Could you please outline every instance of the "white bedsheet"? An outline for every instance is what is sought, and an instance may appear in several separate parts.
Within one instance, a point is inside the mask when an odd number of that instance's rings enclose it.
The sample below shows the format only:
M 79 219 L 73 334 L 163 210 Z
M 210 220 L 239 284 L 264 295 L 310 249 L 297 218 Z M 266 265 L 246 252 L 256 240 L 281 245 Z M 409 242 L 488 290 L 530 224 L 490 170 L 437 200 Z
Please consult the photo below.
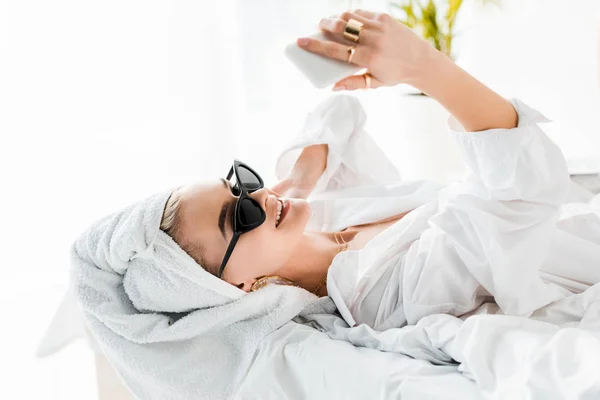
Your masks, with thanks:
M 318 316 L 302 325 L 291 322 L 269 336 L 262 344 L 258 355 L 238 394 L 239 399 L 461 399 L 600 399 L 600 283 L 582 293 L 560 300 L 537 311 L 529 318 L 492 314 L 499 310 L 495 304 L 483 304 L 476 314 L 463 319 L 443 314 L 429 315 L 415 325 L 378 332 L 363 324 L 350 328 L 340 319 L 330 315 Z
M 414 359 L 409 356 L 398 353 L 378 351 L 370 348 L 356 347 L 344 340 L 333 340 L 325 333 L 308 326 L 289 323 L 263 341 L 256 359 L 236 397 L 240 399 L 382 399 L 458 399 L 470 400 L 482 398 L 476 384 L 461 374 L 456 365 L 434 365 L 427 361 Z M 347 328 L 356 335 L 355 339 L 369 340 L 369 336 L 361 332 L 361 328 Z M 393 339 L 389 334 L 387 343 L 391 346 Z M 328 323 L 335 324 L 326 316 L 322 316 Z

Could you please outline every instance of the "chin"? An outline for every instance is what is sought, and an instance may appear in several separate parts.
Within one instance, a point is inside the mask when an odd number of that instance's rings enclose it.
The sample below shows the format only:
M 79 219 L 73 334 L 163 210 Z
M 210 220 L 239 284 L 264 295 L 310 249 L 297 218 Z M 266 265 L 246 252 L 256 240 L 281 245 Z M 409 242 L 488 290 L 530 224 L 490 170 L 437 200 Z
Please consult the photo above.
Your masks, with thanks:
M 285 230 L 296 231 L 303 231 L 311 215 L 311 209 L 308 203 L 305 199 L 289 198 L 291 208 L 289 211 L 289 215 L 285 217 L 290 219 L 283 223 L 287 222 L 286 226 L 281 226 L 287 229 Z

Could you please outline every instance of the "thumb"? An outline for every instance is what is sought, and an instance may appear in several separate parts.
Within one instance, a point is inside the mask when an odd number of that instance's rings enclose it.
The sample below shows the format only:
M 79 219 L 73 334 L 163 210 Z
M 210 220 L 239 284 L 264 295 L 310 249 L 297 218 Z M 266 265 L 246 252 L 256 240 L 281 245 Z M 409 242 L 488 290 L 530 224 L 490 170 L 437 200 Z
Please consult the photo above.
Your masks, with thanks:
M 332 89 L 333 91 L 350 90 L 364 89 L 371 88 L 371 89 L 379 87 L 383 85 L 381 82 L 367 72 L 363 74 L 359 75 L 353 75 L 345 78 L 335 83 Z M 370 85 L 371 86 L 367 87 L 367 83 L 368 79 L 366 76 L 368 74 L 370 78 Z

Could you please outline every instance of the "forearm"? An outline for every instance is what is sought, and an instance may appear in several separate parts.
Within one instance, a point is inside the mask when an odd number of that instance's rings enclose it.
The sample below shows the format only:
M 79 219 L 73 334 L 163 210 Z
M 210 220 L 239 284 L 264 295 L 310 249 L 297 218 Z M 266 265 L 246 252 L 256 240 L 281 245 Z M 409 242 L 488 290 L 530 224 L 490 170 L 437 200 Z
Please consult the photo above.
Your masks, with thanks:
M 307 192 L 306 197 L 313 190 L 318 180 L 326 167 L 327 161 L 328 146 L 325 143 L 320 145 L 315 145 L 304 148 L 301 155 L 296 162 L 291 172 L 291 178 L 293 178 L 298 188 Z
M 307 198 L 313 190 L 327 165 L 328 145 L 323 144 L 309 146 L 303 149 L 301 154 L 290 171 L 286 178 L 273 188 L 285 197 L 298 198 Z
M 424 67 L 409 83 L 436 100 L 454 116 L 464 127 L 468 131 L 479 131 L 496 128 L 513 128 L 517 126 L 518 116 L 511 103 L 476 79 L 458 66 L 442 53 L 436 51 L 431 53 L 427 61 L 423 63 Z

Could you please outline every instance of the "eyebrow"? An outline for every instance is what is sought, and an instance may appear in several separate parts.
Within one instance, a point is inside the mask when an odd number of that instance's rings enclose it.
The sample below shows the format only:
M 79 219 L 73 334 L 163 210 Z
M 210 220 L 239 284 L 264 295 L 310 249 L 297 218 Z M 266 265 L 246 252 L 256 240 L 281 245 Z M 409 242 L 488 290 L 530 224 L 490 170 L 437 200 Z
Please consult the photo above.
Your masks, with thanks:
M 225 201 L 222 206 L 220 212 L 218 221 L 218 225 L 224 239 L 224 240 L 228 240 L 226 239 L 225 226 L 225 221 L 228 214 L 229 209 L 233 203 L 230 201 Z M 225 179 L 221 177 L 221 180 L 225 188 L 229 189 L 229 185 Z

